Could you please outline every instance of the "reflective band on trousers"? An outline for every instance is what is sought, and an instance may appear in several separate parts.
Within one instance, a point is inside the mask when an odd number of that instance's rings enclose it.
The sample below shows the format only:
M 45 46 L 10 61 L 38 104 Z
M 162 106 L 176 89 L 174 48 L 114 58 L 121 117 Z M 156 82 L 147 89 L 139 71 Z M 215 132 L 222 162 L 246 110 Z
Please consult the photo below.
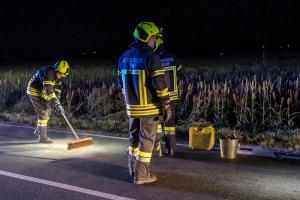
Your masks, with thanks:
M 150 158 L 151 158 L 152 154 L 152 153 L 145 152 L 141 151 L 139 151 L 139 156 Z
M 134 157 L 138 156 L 138 152 L 136 152 L 128 151 L 129 155 L 134 156 Z
M 47 124 L 48 120 L 38 120 L 38 126 L 47 126 Z
M 128 151 L 128 153 L 132 156 L 138 156 L 139 151 L 138 147 L 133 147 L 129 146 Z
M 165 131 L 165 135 L 175 135 L 175 131 Z
M 158 126 L 157 133 L 162 133 L 162 125 L 160 123 Z
M 139 155 L 138 157 L 137 155 L 137 160 L 143 162 L 150 163 L 151 159 L 152 158 L 146 158 Z
M 168 131 L 175 131 L 176 129 L 176 127 L 172 126 L 173 127 L 163 126 L 160 124 L 158 126 L 158 131 L 163 131 L 161 130 Z
M 175 131 L 175 127 L 163 127 L 163 130 L 168 131 Z

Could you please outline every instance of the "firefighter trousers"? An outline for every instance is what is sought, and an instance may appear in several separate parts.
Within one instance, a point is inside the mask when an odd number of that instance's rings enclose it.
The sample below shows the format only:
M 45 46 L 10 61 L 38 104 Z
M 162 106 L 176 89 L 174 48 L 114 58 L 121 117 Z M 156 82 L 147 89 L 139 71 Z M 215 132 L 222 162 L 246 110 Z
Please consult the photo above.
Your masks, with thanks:
M 51 103 L 47 101 L 43 98 L 38 96 L 34 96 L 28 95 L 31 102 L 38 117 L 37 124 L 34 134 L 40 136 L 41 139 L 46 139 L 48 138 L 47 133 L 47 124 L 49 119 L 52 112 L 52 108 Z
M 151 160 L 153 148 L 155 140 L 157 133 L 157 129 L 159 121 L 158 117 L 133 118 L 130 117 L 128 120 L 129 124 L 129 131 L 130 139 L 129 137 L 128 160 L 128 164 L 130 175 L 138 176 L 138 178 L 146 177 L 149 173 L 149 167 Z
M 175 152 L 176 143 L 176 139 L 175 130 L 176 132 L 175 123 L 175 114 L 176 104 L 178 104 L 174 101 L 172 101 L 170 106 L 172 110 L 173 116 L 171 119 L 165 122 L 162 121 L 158 126 L 158 132 L 155 140 L 154 149 L 158 151 L 161 149 L 161 142 L 162 138 L 164 138 L 165 144 L 169 154 L 171 154 L 171 152 Z

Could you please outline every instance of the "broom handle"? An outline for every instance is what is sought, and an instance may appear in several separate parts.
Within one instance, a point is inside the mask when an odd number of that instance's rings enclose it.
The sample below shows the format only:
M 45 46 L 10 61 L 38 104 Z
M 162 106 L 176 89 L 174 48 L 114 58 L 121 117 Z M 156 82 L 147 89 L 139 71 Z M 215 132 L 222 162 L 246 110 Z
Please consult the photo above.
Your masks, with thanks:
M 72 126 L 67 118 L 63 112 L 61 112 L 62 115 L 67 123 L 73 134 L 76 138 L 78 141 L 79 139 L 79 138 Z

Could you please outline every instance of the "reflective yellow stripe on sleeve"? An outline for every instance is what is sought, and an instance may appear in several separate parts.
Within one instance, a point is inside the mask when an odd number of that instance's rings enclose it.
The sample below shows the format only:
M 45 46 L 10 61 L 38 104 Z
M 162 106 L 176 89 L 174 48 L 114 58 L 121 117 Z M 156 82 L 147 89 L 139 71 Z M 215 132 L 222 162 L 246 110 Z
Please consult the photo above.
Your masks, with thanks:
M 170 96 L 170 100 L 172 101 L 177 100 L 180 98 L 177 96 Z
M 55 91 L 59 93 L 61 93 L 61 90 L 56 88 L 55 87 Z
M 169 95 L 168 88 L 163 89 L 165 90 L 159 91 L 161 90 L 156 90 L 157 96 L 160 97 L 164 97 Z
M 39 93 L 34 92 L 29 90 L 27 90 L 27 94 L 29 94 L 33 96 L 39 96 Z
M 27 94 L 29 94 L 33 96 L 40 96 L 40 91 L 34 88 L 28 87 L 27 88 Z
M 49 81 L 45 81 L 44 80 L 43 85 L 50 85 L 54 86 L 55 84 L 55 82 Z
M 160 75 L 164 75 L 165 73 L 165 71 L 163 70 L 157 70 L 153 71 L 150 75 L 152 77 L 159 76 Z
M 54 92 L 49 95 L 48 96 L 48 97 L 50 100 L 54 98 L 57 98 Z

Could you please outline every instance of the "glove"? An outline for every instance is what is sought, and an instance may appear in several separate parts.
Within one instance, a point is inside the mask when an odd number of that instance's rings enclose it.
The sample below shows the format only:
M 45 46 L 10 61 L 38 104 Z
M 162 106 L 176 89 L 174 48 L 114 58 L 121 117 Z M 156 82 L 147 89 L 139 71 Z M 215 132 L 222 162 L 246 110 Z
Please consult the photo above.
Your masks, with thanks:
M 55 106 L 57 109 L 58 110 L 62 113 L 65 114 L 64 108 L 63 107 L 58 99 L 56 100 L 55 100 L 54 104 L 55 102 Z
M 164 107 L 163 108 L 163 118 L 164 122 L 166 122 L 170 120 L 171 118 L 172 120 L 173 114 L 173 113 L 171 109 L 171 107 L 172 106 L 168 105 Z

